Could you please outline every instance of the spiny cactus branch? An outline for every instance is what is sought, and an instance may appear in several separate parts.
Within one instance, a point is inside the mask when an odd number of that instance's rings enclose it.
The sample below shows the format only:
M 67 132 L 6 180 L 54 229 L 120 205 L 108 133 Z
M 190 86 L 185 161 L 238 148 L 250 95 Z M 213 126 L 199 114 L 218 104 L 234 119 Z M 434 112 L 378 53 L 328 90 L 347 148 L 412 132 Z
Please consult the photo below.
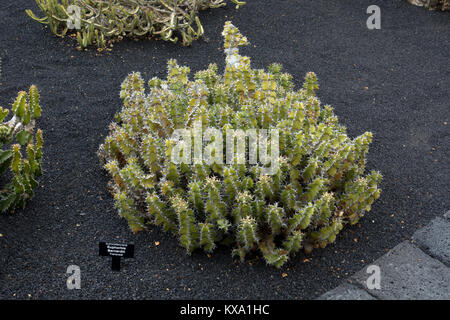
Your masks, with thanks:
M 218 8 L 227 4 L 222 0 L 179 0 L 173 1 L 161 0 L 35 0 L 38 6 L 44 15 L 42 18 L 38 17 L 30 10 L 26 10 L 27 14 L 37 22 L 49 25 L 52 32 L 61 37 L 75 30 L 80 48 L 85 48 L 94 44 L 101 50 L 107 47 L 109 43 L 118 41 L 124 37 L 138 38 L 155 36 L 167 41 L 177 42 L 181 36 L 182 45 L 189 45 L 204 34 L 204 29 L 198 17 L 198 11 L 210 8 Z M 238 0 L 232 0 L 237 9 L 246 3 Z
M 41 114 L 41 108 L 39 104 L 39 96 L 36 86 L 31 86 L 28 93 L 24 91 L 20 91 L 12 106 L 11 111 L 13 115 L 9 121 L 3 122 L 9 114 L 11 110 L 0 107 L 0 174 L 4 174 L 9 167 L 13 176 L 12 181 L 1 187 L 0 195 L 0 212 L 12 212 L 17 208 L 23 208 L 27 200 L 34 196 L 34 190 L 37 186 L 36 178 L 42 174 L 42 158 L 43 132 L 39 129 L 34 134 L 35 119 L 39 118 Z M 2 148 L 9 145 L 9 149 Z

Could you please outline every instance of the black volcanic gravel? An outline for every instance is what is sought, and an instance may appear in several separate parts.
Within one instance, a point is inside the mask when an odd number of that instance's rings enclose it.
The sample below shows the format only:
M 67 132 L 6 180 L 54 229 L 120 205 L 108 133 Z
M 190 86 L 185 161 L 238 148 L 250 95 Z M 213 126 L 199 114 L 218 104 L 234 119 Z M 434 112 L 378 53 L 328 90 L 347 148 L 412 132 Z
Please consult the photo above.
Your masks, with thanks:
M 100 55 L 94 50 L 79 52 L 73 40 L 56 38 L 48 29 L 30 19 L 23 10 L 31 8 L 38 13 L 34 0 L 0 1 L 0 55 L 2 62 L 0 103 L 8 107 L 18 92 L 36 83 L 40 91 L 43 115 L 38 124 L 44 131 L 45 147 L 44 173 L 35 197 L 24 210 L 0 218 L 0 298 L 5 299 L 258 299 L 311 299 L 340 284 L 343 279 L 367 265 L 413 233 L 418 228 L 450 208 L 449 186 L 450 110 L 450 13 L 429 11 L 409 5 L 406 1 L 356 0 L 271 1 L 249 0 L 247 5 L 236 11 L 233 5 L 205 12 L 201 16 L 209 41 L 198 41 L 188 48 L 161 41 L 123 41 L 115 45 L 112 52 Z M 210 257 L 200 252 L 188 257 L 175 239 L 157 228 L 134 235 L 129 231 L 126 221 L 119 218 L 106 188 L 108 177 L 100 167 L 96 152 L 108 132 L 108 125 L 122 106 L 119 96 L 120 84 L 130 71 L 140 71 L 147 80 L 154 76 L 165 77 L 167 59 L 175 58 L 194 72 L 206 68 L 210 62 L 217 62 L 220 68 L 224 67 L 221 31 L 226 20 L 231 20 L 252 43 L 241 51 L 252 58 L 253 66 L 264 67 L 273 62 L 281 62 L 286 72 L 292 73 L 298 88 L 308 70 L 316 72 L 320 83 L 319 97 L 323 103 L 332 105 L 352 138 L 369 130 L 375 134 L 368 158 L 368 169 L 379 169 L 384 176 L 382 196 L 359 225 L 348 227 L 338 237 L 336 243 L 307 256 L 301 253 L 280 270 L 266 266 L 261 259 L 241 264 L 232 259 L 228 248 L 218 250 Z M 136 243 L 136 259 L 126 260 L 120 273 L 110 272 L 110 258 L 97 257 L 99 240 Z M 81 267 L 82 289 L 69 291 L 66 287 L 66 269 L 71 263 Z M 366 8 L 377 3 L 381 9 L 381 30 L 368 30 Z

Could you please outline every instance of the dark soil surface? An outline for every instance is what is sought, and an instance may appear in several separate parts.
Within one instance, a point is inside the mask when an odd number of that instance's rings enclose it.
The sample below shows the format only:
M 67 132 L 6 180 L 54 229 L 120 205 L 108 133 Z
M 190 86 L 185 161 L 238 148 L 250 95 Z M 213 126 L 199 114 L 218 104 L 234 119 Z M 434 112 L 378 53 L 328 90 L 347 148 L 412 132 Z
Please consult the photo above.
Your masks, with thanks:
M 201 16 L 209 41 L 198 41 L 188 48 L 161 41 L 123 41 L 115 45 L 112 52 L 100 55 L 94 50 L 79 52 L 73 40 L 56 38 L 48 29 L 30 19 L 23 11 L 28 8 L 38 10 L 33 0 L 1 1 L 0 8 L 0 55 L 2 59 L 0 103 L 8 107 L 18 92 L 36 83 L 40 91 L 43 115 L 38 124 L 44 130 L 45 146 L 44 173 L 35 197 L 24 210 L 0 218 L 0 299 L 182 299 L 311 299 L 338 285 L 348 276 L 370 263 L 434 218 L 450 208 L 450 162 L 450 92 L 449 88 L 450 36 L 450 13 L 434 12 L 409 5 L 406 1 L 354 0 L 275 1 L 249 0 L 246 6 L 235 12 L 234 6 L 204 12 Z M 243 50 L 257 68 L 279 61 L 300 86 L 307 71 L 316 71 L 320 84 L 319 97 L 323 103 L 332 105 L 352 138 L 369 130 L 375 134 L 368 159 L 368 169 L 379 169 L 384 176 L 382 196 L 359 225 L 346 228 L 332 245 L 308 255 L 300 254 L 280 270 L 267 266 L 260 258 L 241 264 L 231 258 L 229 249 L 220 249 L 210 257 L 200 252 L 188 257 L 175 239 L 157 228 L 132 235 L 125 220 L 119 218 L 106 188 L 108 178 L 101 168 L 95 151 L 108 133 L 108 125 L 121 107 L 119 96 L 120 84 L 130 71 L 141 71 L 147 80 L 154 76 L 165 77 L 166 61 L 171 57 L 191 67 L 192 72 L 206 68 L 210 62 L 217 62 L 220 68 L 224 67 L 221 33 L 225 20 L 231 20 L 252 43 Z M 120 273 L 110 271 L 110 258 L 98 257 L 99 240 L 136 243 L 136 258 L 124 262 Z M 68 290 L 66 286 L 66 269 L 72 263 L 81 267 L 81 290 Z M 381 30 L 368 30 L 366 8 L 377 3 L 381 9 Z

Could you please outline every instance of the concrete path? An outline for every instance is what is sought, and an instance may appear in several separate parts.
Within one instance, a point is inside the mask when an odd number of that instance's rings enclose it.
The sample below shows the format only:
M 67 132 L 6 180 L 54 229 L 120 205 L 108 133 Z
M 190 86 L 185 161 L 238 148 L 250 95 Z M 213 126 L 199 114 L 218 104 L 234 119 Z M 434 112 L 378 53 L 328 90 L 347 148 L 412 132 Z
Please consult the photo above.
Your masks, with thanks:
M 430 224 L 414 233 L 411 241 L 405 241 L 396 246 L 386 254 L 348 279 L 345 283 L 319 297 L 320 300 L 369 300 L 378 299 L 401 300 L 450 300 L 450 210 L 444 216 L 435 218 Z

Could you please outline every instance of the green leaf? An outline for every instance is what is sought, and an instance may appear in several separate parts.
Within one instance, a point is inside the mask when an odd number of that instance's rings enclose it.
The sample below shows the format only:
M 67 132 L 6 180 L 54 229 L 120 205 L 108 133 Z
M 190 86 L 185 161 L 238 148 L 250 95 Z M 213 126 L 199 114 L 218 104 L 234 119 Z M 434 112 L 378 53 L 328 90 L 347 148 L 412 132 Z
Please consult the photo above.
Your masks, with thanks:
M 7 161 L 8 160 L 12 157 L 12 151 L 10 150 L 1 150 L 0 153 L 0 165 Z
M 13 193 L 11 193 L 6 196 L 7 197 L 2 197 L 0 200 L 0 211 L 4 212 L 9 211 L 12 207 L 12 205 L 16 199 L 16 195 Z
M 16 136 L 17 141 L 22 145 L 25 145 L 30 141 L 31 135 L 28 131 L 22 130 L 24 131 L 19 132 Z

